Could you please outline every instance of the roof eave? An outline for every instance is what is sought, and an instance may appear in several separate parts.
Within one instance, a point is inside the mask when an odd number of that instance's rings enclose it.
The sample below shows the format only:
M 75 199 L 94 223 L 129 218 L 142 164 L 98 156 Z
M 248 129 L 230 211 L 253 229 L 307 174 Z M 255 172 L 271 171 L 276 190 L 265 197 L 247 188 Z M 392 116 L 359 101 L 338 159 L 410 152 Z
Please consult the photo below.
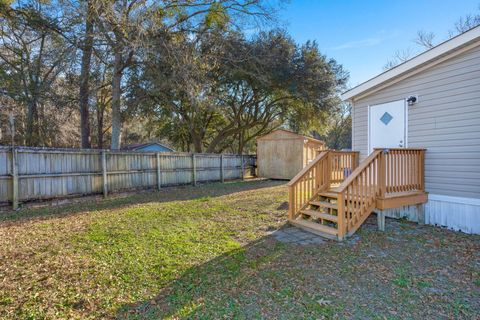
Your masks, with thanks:
M 480 26 L 478 26 L 444 42 L 387 71 L 386 71 L 371 79 L 341 94 L 341 99 L 344 101 L 352 101 L 360 95 L 365 95 L 366 93 L 395 80 L 406 74 L 410 73 L 417 68 L 428 64 L 436 59 L 444 56 L 448 56 L 456 51 L 457 48 L 467 46 L 480 39 Z

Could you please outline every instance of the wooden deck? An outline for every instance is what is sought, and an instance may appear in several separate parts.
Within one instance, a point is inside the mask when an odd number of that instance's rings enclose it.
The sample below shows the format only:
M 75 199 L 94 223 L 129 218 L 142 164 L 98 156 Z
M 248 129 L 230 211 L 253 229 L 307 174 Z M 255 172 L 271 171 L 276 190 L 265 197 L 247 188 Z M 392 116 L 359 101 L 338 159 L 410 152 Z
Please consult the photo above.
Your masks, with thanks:
M 402 207 L 402 206 L 413 205 L 419 204 L 426 203 L 428 199 L 428 193 L 419 190 L 417 191 L 413 190 L 415 191 L 411 191 L 392 193 L 388 193 L 383 197 L 378 197 L 376 201 L 376 208 L 381 210 Z
M 376 150 L 360 164 L 358 164 L 358 154 L 354 152 L 324 151 L 289 182 L 289 221 L 293 224 L 306 230 L 330 238 L 341 240 L 355 232 L 375 209 L 380 210 L 425 203 L 428 196 L 424 189 L 424 149 L 390 149 L 386 150 Z

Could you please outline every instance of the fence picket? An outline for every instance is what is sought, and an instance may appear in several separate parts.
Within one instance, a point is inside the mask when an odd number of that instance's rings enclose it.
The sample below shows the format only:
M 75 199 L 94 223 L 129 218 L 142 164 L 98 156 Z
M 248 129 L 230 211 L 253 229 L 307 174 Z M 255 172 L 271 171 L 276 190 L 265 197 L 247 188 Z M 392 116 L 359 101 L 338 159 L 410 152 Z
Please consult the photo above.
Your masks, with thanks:
M 197 154 L 175 153 L 132 152 L 116 151 L 32 148 L 17 147 L 13 155 L 11 147 L 0 147 L 0 204 L 10 203 L 14 205 L 20 201 L 41 200 L 93 194 L 108 194 L 116 191 L 151 188 L 198 183 L 213 181 L 222 181 L 242 178 L 241 172 L 255 173 L 256 163 L 256 155 L 243 155 L 243 162 L 240 155 Z

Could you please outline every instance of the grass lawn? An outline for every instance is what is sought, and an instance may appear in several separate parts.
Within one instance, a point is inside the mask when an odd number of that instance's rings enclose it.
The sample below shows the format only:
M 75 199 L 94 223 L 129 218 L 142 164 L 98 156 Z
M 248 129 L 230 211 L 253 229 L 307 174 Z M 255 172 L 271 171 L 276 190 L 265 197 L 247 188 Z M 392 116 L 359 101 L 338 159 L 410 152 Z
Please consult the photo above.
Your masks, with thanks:
M 277 241 L 270 233 L 286 224 L 287 189 L 283 183 L 269 181 L 252 181 L 167 189 L 105 200 L 94 199 L 89 201 L 65 206 L 26 209 L 18 213 L 0 213 L 0 319 L 88 319 L 109 318 L 132 319 L 175 319 L 182 318 L 205 319 L 317 319 L 321 318 L 394 319 L 478 319 L 480 312 L 480 237 L 389 219 L 384 234 L 376 230 L 373 216 L 354 237 L 343 243 L 329 241 L 319 245 L 298 246 Z

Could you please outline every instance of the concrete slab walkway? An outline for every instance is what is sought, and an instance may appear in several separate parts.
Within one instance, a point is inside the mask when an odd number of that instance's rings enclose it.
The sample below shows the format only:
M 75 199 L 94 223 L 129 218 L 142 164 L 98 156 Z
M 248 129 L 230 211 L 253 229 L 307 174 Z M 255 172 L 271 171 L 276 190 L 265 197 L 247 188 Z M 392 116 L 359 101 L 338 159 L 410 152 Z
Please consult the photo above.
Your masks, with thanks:
M 327 240 L 319 236 L 296 227 L 287 225 L 287 226 L 272 233 L 276 240 L 285 243 L 301 245 L 322 244 L 329 240 Z

